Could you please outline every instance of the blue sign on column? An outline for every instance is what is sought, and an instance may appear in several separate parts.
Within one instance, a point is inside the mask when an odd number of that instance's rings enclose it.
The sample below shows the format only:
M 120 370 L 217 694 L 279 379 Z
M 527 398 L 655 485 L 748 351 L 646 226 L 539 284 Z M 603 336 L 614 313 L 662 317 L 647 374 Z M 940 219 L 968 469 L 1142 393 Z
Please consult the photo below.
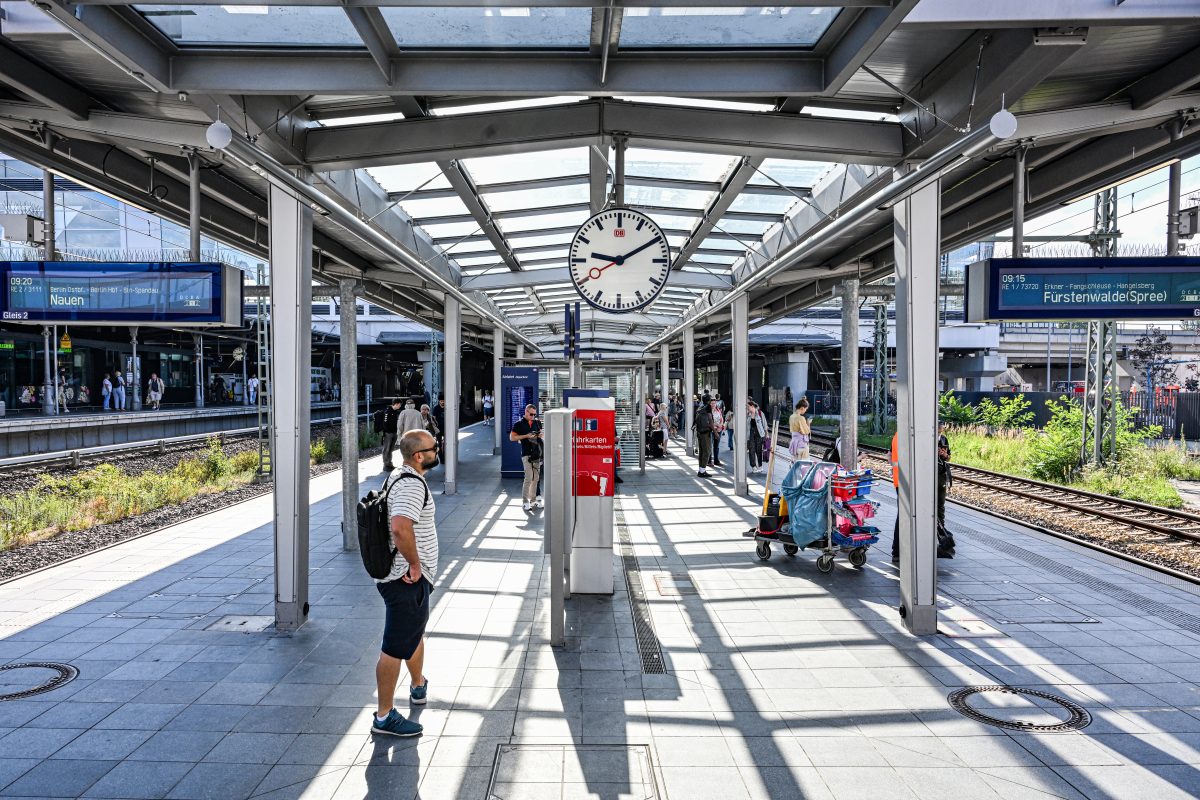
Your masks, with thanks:
M 505 434 L 502 438 L 501 459 L 501 467 L 502 477 L 524 477 L 524 468 L 521 458 L 522 449 L 520 443 L 510 441 L 506 435 L 523 415 L 526 405 L 538 405 L 538 369 L 526 367 L 504 367 L 501 372 L 501 387 L 496 408 L 496 424 L 501 426 Z

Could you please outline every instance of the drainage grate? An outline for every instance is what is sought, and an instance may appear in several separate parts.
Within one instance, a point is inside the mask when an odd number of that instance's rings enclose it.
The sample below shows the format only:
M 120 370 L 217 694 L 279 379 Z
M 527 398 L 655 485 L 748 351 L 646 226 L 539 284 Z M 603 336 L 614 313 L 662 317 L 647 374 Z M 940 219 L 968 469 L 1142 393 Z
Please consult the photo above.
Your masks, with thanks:
M 986 724 L 1007 729 L 1031 732 L 1057 732 L 1079 730 L 1090 725 L 1091 717 L 1087 710 L 1069 700 L 1041 691 L 1007 686 L 993 685 L 966 687 L 952 692 L 948 697 L 949 704 L 957 711 L 967 717 Z M 1046 700 L 1059 706 L 1068 712 L 1068 719 L 1054 724 L 1042 724 L 999 718 L 984 713 L 969 704 L 968 698 L 980 693 L 998 693 Z
M 19 669 L 39 669 L 50 670 L 58 674 L 40 685 L 32 688 L 0 695 L 0 701 L 17 700 L 48 692 L 74 680 L 78 675 L 78 669 L 73 665 L 49 662 L 28 662 L 24 663 L 14 663 L 0 666 L 0 671 L 5 671 Z
M 487 800 L 522 800 L 533 797 L 579 797 L 626 798 L 630 800 L 658 800 L 659 795 L 648 745 L 606 744 L 499 744 L 497 750 L 487 794 Z
M 1200 617 L 1146 597 L 1116 584 L 1093 576 L 1081 570 L 1064 565 L 1050 558 L 1038 554 L 983 533 L 974 532 L 970 539 L 977 540 L 991 548 L 1026 562 L 1046 572 L 1058 575 L 1086 587 L 1113 597 L 1123 606 L 1134 608 L 1157 617 L 1189 632 L 1200 634 Z
M 629 533 L 622 510 L 618 507 L 615 511 L 615 518 L 619 539 L 623 572 L 628 592 L 634 627 L 643 674 L 666 674 L 665 666 L 660 643 L 654 630 L 644 587 Z

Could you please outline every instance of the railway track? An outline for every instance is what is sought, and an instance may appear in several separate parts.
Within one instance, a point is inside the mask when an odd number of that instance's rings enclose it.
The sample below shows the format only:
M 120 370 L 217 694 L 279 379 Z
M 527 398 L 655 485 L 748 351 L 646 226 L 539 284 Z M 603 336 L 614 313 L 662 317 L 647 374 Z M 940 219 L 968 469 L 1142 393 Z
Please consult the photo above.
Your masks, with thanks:
M 951 501 L 1034 527 L 1060 538 L 1196 583 L 1200 581 L 1200 515 L 971 467 L 955 465 Z M 859 444 L 860 452 L 880 473 L 891 476 L 887 450 Z M 814 449 L 822 449 L 832 443 L 832 437 L 815 434 L 813 438 Z

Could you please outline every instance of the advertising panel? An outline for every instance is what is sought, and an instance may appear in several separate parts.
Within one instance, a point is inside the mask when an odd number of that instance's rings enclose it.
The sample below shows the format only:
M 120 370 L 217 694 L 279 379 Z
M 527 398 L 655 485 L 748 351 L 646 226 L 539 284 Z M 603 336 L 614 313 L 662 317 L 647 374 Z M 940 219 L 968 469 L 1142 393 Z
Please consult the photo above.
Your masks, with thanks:
M 501 471 L 503 477 L 523 477 L 524 472 L 521 443 L 509 441 L 507 434 L 523 415 L 525 407 L 530 404 L 537 405 L 538 381 L 538 372 L 537 368 L 521 367 L 504 367 L 501 372 L 501 383 L 500 394 L 497 399 L 495 424 L 502 426 Z

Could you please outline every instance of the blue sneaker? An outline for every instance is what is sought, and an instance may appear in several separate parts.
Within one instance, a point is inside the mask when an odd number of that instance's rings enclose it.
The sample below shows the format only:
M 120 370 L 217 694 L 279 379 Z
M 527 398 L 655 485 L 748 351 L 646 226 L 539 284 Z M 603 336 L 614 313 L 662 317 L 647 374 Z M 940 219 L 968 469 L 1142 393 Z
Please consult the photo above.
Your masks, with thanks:
M 402 737 L 411 737 L 421 735 L 423 731 L 423 726 L 403 717 L 393 707 L 386 718 L 380 720 L 373 714 L 372 732 Z
M 428 681 L 426 677 L 423 683 L 420 687 L 414 687 L 410 686 L 410 703 L 414 705 L 423 705 L 427 703 Z

